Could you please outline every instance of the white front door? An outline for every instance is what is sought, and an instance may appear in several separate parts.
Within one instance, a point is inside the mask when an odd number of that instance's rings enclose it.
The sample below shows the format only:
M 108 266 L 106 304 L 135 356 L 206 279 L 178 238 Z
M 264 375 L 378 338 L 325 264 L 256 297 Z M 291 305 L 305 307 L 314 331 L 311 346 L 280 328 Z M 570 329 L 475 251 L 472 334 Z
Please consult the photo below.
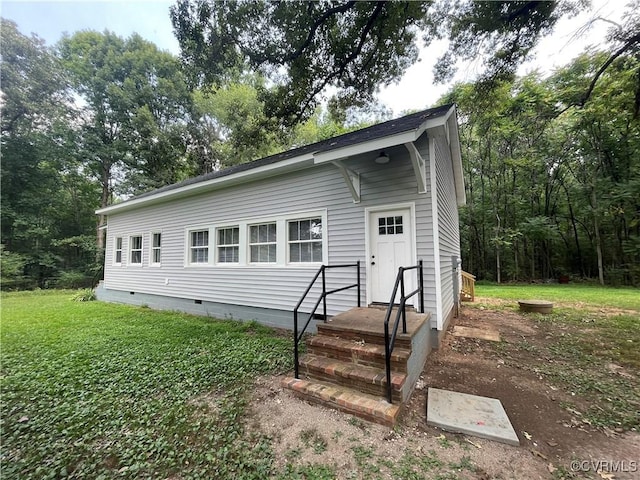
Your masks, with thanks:
M 375 211 L 369 213 L 369 268 L 371 295 L 371 302 L 389 303 L 398 271 L 401 266 L 408 267 L 413 265 L 413 234 L 411 210 L 407 208 Z M 413 290 L 414 283 L 411 279 L 415 276 L 407 272 L 405 276 L 405 292 L 408 293 Z M 394 301 L 398 302 L 400 297 L 400 289 Z

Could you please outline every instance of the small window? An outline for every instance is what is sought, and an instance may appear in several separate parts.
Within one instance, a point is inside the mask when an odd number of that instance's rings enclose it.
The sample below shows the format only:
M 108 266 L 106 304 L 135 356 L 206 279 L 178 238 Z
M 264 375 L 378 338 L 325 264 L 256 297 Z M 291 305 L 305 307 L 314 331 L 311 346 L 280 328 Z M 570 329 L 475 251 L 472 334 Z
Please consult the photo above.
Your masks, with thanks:
M 130 263 L 133 265 L 142 265 L 142 236 L 131 236 L 130 239 Z
M 218 228 L 217 231 L 217 261 L 220 263 L 239 263 L 239 226 L 232 227 Z
M 323 227 L 321 218 L 309 218 L 311 219 L 297 220 L 288 222 L 288 233 L 289 261 L 293 263 L 319 263 L 323 261 Z
M 117 264 L 121 264 L 122 262 L 122 247 L 123 241 L 122 237 L 116 237 L 115 240 L 115 248 L 114 263 Z
M 250 256 L 250 262 L 255 263 L 276 263 L 277 240 L 276 229 L 276 223 L 268 223 L 257 225 L 251 225 L 249 234 Z
M 209 230 L 198 230 L 189 232 L 190 263 L 197 264 L 204 264 L 208 263 L 209 241 Z
M 161 233 L 152 233 L 152 243 L 151 258 L 153 264 L 161 264 Z
M 389 217 L 382 217 L 378 219 L 379 235 L 384 235 L 403 234 L 403 216 L 397 216 L 393 217 L 391 216 Z

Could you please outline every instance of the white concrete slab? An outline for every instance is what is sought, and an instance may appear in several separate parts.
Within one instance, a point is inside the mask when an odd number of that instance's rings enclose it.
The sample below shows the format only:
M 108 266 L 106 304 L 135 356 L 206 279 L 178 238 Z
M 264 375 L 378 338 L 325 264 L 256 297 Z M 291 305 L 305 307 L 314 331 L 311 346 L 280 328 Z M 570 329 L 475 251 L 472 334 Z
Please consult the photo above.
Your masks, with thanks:
M 461 326 L 454 326 L 452 334 L 455 336 L 479 339 L 498 342 L 500 341 L 500 336 L 498 331 L 492 330 L 487 330 L 478 328 Z
M 483 397 L 433 388 L 428 388 L 427 415 L 427 424 L 441 428 L 449 431 L 467 434 L 516 446 L 520 445 L 519 440 L 501 403 L 498 399 Z

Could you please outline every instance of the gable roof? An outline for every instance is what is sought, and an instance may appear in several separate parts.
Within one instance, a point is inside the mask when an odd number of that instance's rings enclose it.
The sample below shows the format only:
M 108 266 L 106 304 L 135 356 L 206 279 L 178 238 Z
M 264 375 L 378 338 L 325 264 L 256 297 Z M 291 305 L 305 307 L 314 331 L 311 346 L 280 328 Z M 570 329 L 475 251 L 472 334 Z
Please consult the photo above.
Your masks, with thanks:
M 440 118 L 446 121 L 455 109 L 453 103 L 418 112 L 314 143 L 289 150 L 246 163 L 237 165 L 221 170 L 194 177 L 141 194 L 120 203 L 96 210 L 96 214 L 106 214 L 116 211 L 134 208 L 143 204 L 152 203 L 152 200 L 163 200 L 167 197 L 181 196 L 186 193 L 192 194 L 199 190 L 215 183 L 233 184 L 232 180 L 238 178 L 245 179 L 253 173 L 257 174 L 272 167 L 293 167 L 292 163 L 300 163 L 299 168 L 304 166 L 304 163 L 312 164 L 315 156 L 361 144 L 395 136 L 408 132 L 419 132 L 416 138 L 423 132 L 428 121 Z

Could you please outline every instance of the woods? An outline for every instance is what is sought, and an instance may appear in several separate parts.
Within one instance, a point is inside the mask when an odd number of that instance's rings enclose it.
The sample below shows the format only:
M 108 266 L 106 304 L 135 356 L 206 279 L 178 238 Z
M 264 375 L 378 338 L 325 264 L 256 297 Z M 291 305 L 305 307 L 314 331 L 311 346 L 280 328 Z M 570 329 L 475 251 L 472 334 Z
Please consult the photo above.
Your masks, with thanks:
M 463 267 L 480 278 L 494 281 L 591 280 L 610 285 L 640 285 L 640 65 L 636 16 L 628 15 L 626 24 L 613 28 L 608 49 L 587 51 L 546 78 L 536 72 L 519 78 L 513 72 L 541 36 L 550 31 L 559 17 L 575 9 L 573 3 L 546 2 L 529 11 L 524 2 L 443 2 L 437 8 L 428 2 L 394 3 L 331 2 L 312 4 L 306 10 L 287 4 L 271 4 L 262 12 L 255 2 L 201 2 L 178 1 L 170 13 L 182 51 L 181 59 L 136 35 L 124 39 L 110 32 L 81 31 L 49 47 L 38 36 L 25 36 L 14 22 L 2 19 L 2 193 L 2 289 L 86 286 L 101 278 L 103 222 L 93 211 L 125 198 L 193 176 L 252 160 L 389 118 L 389 111 L 375 100 L 378 87 L 397 80 L 417 58 L 418 40 L 450 39 L 450 49 L 437 65 L 438 78 L 449 78 L 458 60 L 482 55 L 488 67 L 475 84 L 456 84 L 438 103 L 458 103 L 468 204 L 461 212 Z M 259 25 L 277 33 L 262 37 Z
M 466 270 L 477 273 L 480 278 L 498 281 L 556 279 L 561 277 L 596 278 L 603 284 L 638 284 L 640 259 L 640 126 L 635 95 L 640 65 L 638 58 L 628 57 L 616 60 L 597 84 L 589 102 L 580 108 L 571 106 L 575 96 L 585 92 L 594 72 L 607 58 L 606 52 L 580 55 L 572 64 L 543 79 L 534 74 L 501 84 L 488 94 L 470 85 L 458 85 L 446 98 L 460 104 L 463 153 L 468 206 L 462 210 L 463 262 Z

